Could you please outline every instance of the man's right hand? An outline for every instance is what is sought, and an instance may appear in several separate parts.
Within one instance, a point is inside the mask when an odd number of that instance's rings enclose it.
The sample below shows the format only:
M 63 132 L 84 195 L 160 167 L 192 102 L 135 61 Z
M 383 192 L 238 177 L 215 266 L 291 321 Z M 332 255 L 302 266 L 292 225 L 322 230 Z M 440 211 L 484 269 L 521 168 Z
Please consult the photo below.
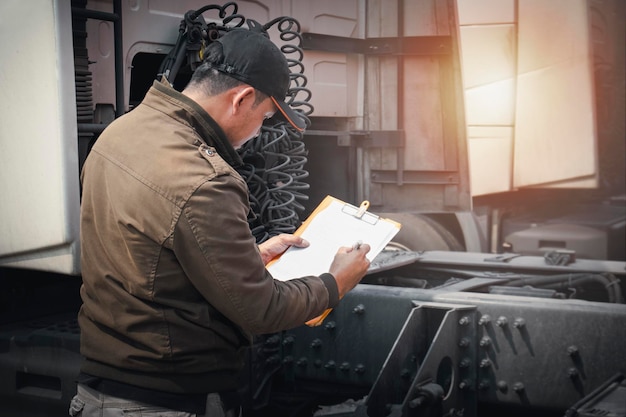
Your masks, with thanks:
M 370 249 L 369 244 L 363 244 L 358 247 L 341 247 L 337 252 L 331 264 L 329 272 L 333 275 L 336 280 L 340 299 L 348 292 L 356 286 L 366 273 L 369 267 L 370 263 L 366 256 Z

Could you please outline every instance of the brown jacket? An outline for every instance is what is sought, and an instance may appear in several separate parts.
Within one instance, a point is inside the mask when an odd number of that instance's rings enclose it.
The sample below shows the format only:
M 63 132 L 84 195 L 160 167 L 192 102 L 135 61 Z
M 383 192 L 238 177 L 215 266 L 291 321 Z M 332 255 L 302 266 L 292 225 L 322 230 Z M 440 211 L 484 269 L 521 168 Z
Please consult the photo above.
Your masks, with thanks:
M 160 391 L 194 393 L 221 391 L 235 388 L 237 375 L 243 364 L 243 347 L 249 343 L 251 334 L 265 334 L 298 326 L 338 303 L 336 282 L 330 273 L 286 282 L 275 281 L 266 270 L 247 222 L 249 209 L 247 184 L 232 167 L 242 162 L 217 124 L 196 103 L 164 84 L 155 82 L 141 105 L 110 125 L 95 144 L 84 166 L 82 179 L 81 238 L 83 285 L 81 292 L 83 303 L 79 316 L 81 332 L 81 352 L 85 357 L 82 372 Z

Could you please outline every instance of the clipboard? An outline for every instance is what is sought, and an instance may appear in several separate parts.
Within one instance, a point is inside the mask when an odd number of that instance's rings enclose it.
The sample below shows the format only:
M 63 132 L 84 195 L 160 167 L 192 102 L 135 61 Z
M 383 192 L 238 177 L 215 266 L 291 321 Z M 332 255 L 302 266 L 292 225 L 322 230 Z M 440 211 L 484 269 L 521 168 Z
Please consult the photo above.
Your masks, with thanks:
M 365 243 L 370 245 L 370 252 L 366 255 L 370 262 L 378 255 L 398 232 L 401 227 L 400 223 L 390 219 L 380 217 L 368 211 L 369 202 L 365 201 L 358 207 L 328 195 L 322 201 L 311 214 L 294 233 L 309 241 L 310 245 L 306 248 L 291 247 L 279 257 L 269 262 L 266 267 L 274 278 L 284 281 L 310 275 L 317 276 L 328 271 L 338 249 L 343 246 L 353 246 L 358 243 Z M 320 316 L 306 323 L 310 326 L 319 326 L 332 309 L 328 309 Z

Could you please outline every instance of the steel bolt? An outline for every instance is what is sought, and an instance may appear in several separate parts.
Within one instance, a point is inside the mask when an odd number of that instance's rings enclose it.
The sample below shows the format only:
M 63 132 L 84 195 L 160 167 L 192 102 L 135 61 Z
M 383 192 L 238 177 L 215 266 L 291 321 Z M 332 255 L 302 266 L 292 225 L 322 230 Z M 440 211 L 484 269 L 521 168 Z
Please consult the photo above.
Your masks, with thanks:
M 488 337 L 484 337 L 480 339 L 479 345 L 484 348 L 488 348 L 491 344 L 491 339 Z
M 273 355 L 269 357 L 268 357 L 265 362 L 269 365 L 273 365 L 278 363 L 281 361 L 279 356 L 277 355 Z
M 459 325 L 460 325 L 464 326 L 469 324 L 470 322 L 470 321 L 469 317 L 465 316 L 463 316 L 459 321 Z
M 296 339 L 292 336 L 288 336 L 284 338 L 283 343 L 282 341 L 283 346 L 290 346 L 294 344 L 295 340 Z
M 568 375 L 571 379 L 575 379 L 579 376 L 579 372 L 576 368 L 572 367 L 571 366 L 568 370 Z
M 508 323 L 508 321 L 506 317 L 504 316 L 500 316 L 496 321 L 496 325 L 499 327 L 503 327 L 507 325 Z
M 460 361 L 459 366 L 461 368 L 468 368 L 471 364 L 471 360 L 468 358 L 464 358 Z
M 316 349 L 317 349 L 321 348 L 323 343 L 322 343 L 321 339 L 314 339 L 311 344 L 311 348 Z
M 524 384 L 522 382 L 518 382 L 514 384 L 512 388 L 515 393 L 520 394 L 525 390 Z
M 479 384 L 478 388 L 481 390 L 488 390 L 490 386 L 490 384 L 488 380 L 482 380 Z
M 489 359 L 482 359 L 480 362 L 479 367 L 482 368 L 489 368 L 491 365 L 491 363 Z
M 507 392 L 508 390 L 508 385 L 506 381 L 502 380 L 501 380 L 497 382 L 497 387 L 499 391 L 503 392 Z
M 486 325 L 491 322 L 491 318 L 489 315 L 485 314 L 484 316 L 483 314 L 479 320 L 478 324 L 481 325 Z
M 418 397 L 410 401 L 408 405 L 409 405 L 409 408 L 413 409 L 417 408 L 423 404 L 425 399 L 424 398 L 423 396 L 418 396 Z
M 514 320 L 513 327 L 520 329 L 524 327 L 526 323 L 525 324 L 525 320 L 522 318 L 517 318 Z
M 308 359 L 305 357 L 301 357 L 296 363 L 297 366 L 302 367 L 306 367 L 308 363 Z
M 470 344 L 470 340 L 467 338 L 462 338 L 459 342 L 459 347 L 463 348 L 467 348 Z
M 363 374 L 365 371 L 365 366 L 363 364 L 359 364 L 355 367 L 354 371 L 358 374 Z
M 336 366 L 336 363 L 334 361 L 330 360 L 324 366 L 324 368 L 330 371 L 331 371 L 335 370 Z
M 359 304 L 353 309 L 353 313 L 358 314 L 364 314 L 365 312 L 365 307 L 363 304 Z
M 333 331 L 335 328 L 336 327 L 336 323 L 333 321 L 329 321 L 329 322 L 325 324 L 324 328 L 329 331 Z
M 567 349 L 568 356 L 569 355 L 573 357 L 578 355 L 579 354 L 579 350 L 577 346 L 573 345 L 569 346 Z
M 459 383 L 459 389 L 464 390 L 469 389 L 470 387 L 470 383 L 466 378 Z
M 279 344 L 280 342 L 280 336 L 276 335 L 275 335 L 266 339 L 264 343 L 267 346 L 274 346 Z
M 339 369 L 343 372 L 349 372 L 350 368 L 350 364 L 347 362 L 342 362 L 342 363 L 339 367 Z

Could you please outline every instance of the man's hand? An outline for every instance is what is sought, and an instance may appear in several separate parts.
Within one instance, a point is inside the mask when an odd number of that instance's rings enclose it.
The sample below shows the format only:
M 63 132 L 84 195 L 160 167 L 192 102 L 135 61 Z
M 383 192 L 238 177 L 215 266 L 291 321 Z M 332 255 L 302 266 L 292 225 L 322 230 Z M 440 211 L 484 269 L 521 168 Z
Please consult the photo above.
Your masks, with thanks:
M 349 247 L 341 247 L 337 252 L 330 267 L 329 272 L 334 276 L 337 283 L 340 300 L 348 292 L 356 286 L 366 273 L 369 267 L 370 263 L 366 256 L 370 249 L 369 244 L 359 244 L 359 246 Z
M 273 259 L 284 252 L 291 246 L 301 247 L 303 248 L 309 246 L 309 242 L 301 238 L 301 237 L 290 234 L 281 234 L 271 238 L 264 242 L 258 245 L 264 264 L 266 265 Z

